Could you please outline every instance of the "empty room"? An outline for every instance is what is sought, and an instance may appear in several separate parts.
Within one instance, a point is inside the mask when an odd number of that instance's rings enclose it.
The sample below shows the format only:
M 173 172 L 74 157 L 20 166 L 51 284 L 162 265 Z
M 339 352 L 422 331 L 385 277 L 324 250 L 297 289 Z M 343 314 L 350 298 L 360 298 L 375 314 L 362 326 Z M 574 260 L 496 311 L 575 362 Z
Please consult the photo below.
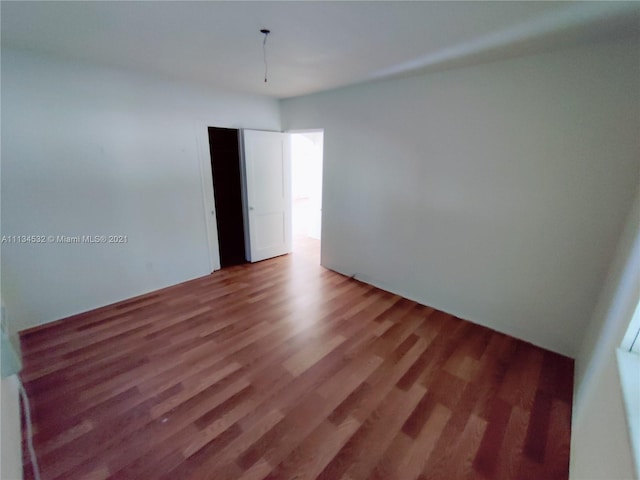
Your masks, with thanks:
M 147 479 L 491 480 L 634 479 L 640 471 L 640 2 L 178 1 L 33 2 L 1 1 L 1 234 L 2 364 L 0 438 L 2 480 Z

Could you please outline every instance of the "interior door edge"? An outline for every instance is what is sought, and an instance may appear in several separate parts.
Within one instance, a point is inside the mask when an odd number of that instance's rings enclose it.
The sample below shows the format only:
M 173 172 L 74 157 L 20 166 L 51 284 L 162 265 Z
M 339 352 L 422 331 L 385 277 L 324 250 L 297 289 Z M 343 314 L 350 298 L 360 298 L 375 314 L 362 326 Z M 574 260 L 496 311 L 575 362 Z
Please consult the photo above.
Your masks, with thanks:
M 251 253 L 250 231 L 248 207 L 248 202 L 247 173 L 245 156 L 244 135 L 244 129 L 238 129 L 238 136 L 240 163 L 240 168 L 242 204 L 244 235 L 245 251 L 245 257 L 248 262 L 252 262 Z

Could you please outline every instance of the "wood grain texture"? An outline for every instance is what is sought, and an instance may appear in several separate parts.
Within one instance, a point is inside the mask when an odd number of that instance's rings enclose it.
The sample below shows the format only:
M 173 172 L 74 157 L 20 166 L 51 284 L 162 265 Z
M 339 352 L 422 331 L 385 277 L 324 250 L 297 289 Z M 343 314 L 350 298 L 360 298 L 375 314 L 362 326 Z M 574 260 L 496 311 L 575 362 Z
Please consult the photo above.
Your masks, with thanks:
M 21 376 L 31 400 L 35 443 L 43 479 L 325 479 L 568 479 L 573 369 L 572 360 L 321 268 L 315 246 L 308 243 L 303 253 L 225 269 L 214 274 L 23 332 L 21 336 L 24 366 Z M 25 479 L 33 478 L 30 461 L 24 453 Z

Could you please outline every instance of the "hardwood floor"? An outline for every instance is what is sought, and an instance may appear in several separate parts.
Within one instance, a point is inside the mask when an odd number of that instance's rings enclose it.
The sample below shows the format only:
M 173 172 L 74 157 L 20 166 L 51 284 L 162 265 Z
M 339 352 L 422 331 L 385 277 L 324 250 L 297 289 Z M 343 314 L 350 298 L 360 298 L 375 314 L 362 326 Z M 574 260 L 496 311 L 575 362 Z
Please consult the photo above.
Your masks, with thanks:
M 323 269 L 312 256 L 294 254 L 251 265 L 240 266 L 25 332 L 21 337 L 24 360 L 23 381 L 31 400 L 35 443 L 43 480 L 56 479 L 323 479 L 567 479 L 568 474 L 573 368 L 572 360 Z M 25 453 L 25 478 L 32 478 L 31 466 Z

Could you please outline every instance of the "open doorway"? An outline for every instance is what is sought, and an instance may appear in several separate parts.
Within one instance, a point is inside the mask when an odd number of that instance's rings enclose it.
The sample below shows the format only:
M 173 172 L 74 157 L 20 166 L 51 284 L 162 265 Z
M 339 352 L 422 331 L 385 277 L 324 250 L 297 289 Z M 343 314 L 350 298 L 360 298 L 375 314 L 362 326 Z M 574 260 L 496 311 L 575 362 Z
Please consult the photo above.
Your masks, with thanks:
M 245 240 L 245 229 L 243 221 L 243 204 L 241 182 L 242 173 L 241 169 L 239 145 L 239 131 L 236 129 L 209 127 L 208 131 L 214 199 L 219 251 L 221 268 L 246 263 Z
M 291 132 L 290 145 L 292 168 L 292 215 L 293 253 L 305 256 L 320 263 L 320 252 L 322 213 L 322 183 L 323 161 L 323 131 L 319 130 Z

